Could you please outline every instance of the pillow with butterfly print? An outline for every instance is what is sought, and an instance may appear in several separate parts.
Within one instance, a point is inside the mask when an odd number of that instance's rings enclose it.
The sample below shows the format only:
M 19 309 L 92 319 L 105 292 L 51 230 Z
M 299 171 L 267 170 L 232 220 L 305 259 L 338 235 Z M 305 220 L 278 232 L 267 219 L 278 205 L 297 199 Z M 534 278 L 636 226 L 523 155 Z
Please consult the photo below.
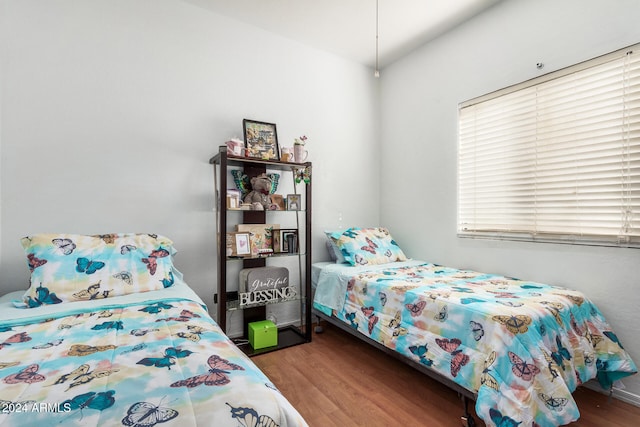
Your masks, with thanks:
M 361 228 L 353 227 L 341 233 L 337 232 L 329 236 L 340 250 L 346 262 L 354 266 L 361 265 L 377 265 L 400 261 L 405 261 L 408 259 L 402 250 L 392 237 L 390 233 L 387 229 L 382 227 L 370 228 Z
M 30 286 L 23 297 L 23 307 L 32 308 L 47 304 L 99 299 L 166 288 L 173 284 L 175 268 L 172 262 L 172 255 L 176 252 L 170 239 L 163 236 L 152 234 L 115 233 L 102 235 L 56 234 L 40 234 L 24 237 L 21 241 L 27 257 L 27 262 L 30 272 Z

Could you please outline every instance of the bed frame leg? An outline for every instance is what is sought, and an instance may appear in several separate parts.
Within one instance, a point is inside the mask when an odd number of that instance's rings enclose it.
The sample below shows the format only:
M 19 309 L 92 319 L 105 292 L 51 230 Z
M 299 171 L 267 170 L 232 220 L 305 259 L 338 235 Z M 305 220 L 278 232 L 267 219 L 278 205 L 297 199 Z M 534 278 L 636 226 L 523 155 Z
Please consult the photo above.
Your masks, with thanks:
M 463 406 L 463 410 L 464 414 L 461 418 L 461 422 L 463 427 L 473 427 L 476 425 L 475 420 L 469 412 L 468 410 L 468 406 L 469 400 L 465 395 L 459 394 L 459 397 L 460 395 Z
M 323 333 L 324 331 L 324 329 L 322 325 L 320 324 L 320 320 L 321 320 L 319 316 L 316 316 L 316 325 L 314 329 L 314 331 L 318 334 Z

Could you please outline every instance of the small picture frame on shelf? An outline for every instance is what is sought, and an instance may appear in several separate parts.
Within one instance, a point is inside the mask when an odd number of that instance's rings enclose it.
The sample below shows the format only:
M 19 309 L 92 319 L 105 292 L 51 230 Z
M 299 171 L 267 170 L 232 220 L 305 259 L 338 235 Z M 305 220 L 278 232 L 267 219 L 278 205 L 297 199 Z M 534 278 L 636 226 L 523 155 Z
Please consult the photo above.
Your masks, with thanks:
M 273 229 L 273 253 L 279 254 L 288 253 L 294 253 L 298 252 L 298 228 L 282 228 L 278 229 Z
M 272 243 L 273 245 L 273 253 L 289 253 L 289 245 L 286 237 L 292 234 L 296 236 L 296 243 L 297 241 L 297 237 L 298 229 L 273 229 L 272 235 L 273 237 Z M 294 244 L 294 248 L 298 245 Z
M 227 257 L 242 257 L 251 255 L 251 248 L 250 233 L 244 232 L 231 232 L 226 234 L 226 253 Z
M 281 230 L 282 252 L 287 253 L 293 254 L 298 252 L 298 231 L 294 229 L 292 230 Z
M 271 197 L 272 205 L 272 210 L 279 210 L 283 211 L 287 209 L 286 208 L 283 195 L 277 194 L 272 194 Z
M 301 210 L 301 199 L 300 194 L 288 194 L 287 197 L 287 210 L 298 211 L 296 210 Z
M 277 135 L 276 124 L 244 119 L 243 126 L 246 154 L 247 157 L 252 157 L 267 160 L 279 160 L 280 152 L 277 139 Z
M 251 255 L 250 237 L 250 233 L 237 233 L 235 236 L 237 252 L 238 255 Z
M 282 251 L 281 230 L 277 229 L 274 229 L 272 235 L 272 244 L 273 252 L 276 253 L 282 253 Z
M 233 189 L 228 189 L 227 192 L 226 201 L 226 205 L 227 209 L 232 210 L 239 210 L 241 205 L 241 194 L 239 190 Z

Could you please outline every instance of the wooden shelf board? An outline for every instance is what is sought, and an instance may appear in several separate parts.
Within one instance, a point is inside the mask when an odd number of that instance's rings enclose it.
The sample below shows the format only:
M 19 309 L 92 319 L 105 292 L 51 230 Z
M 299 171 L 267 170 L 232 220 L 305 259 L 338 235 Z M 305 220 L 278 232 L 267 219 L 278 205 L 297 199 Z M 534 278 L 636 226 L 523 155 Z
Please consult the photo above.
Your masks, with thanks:
M 289 326 L 278 329 L 278 345 L 276 346 L 268 347 L 256 350 L 252 348 L 250 344 L 246 343 L 246 344 L 237 345 L 242 351 L 250 357 L 260 354 L 266 353 L 301 344 L 308 342 L 303 332 L 293 326 Z

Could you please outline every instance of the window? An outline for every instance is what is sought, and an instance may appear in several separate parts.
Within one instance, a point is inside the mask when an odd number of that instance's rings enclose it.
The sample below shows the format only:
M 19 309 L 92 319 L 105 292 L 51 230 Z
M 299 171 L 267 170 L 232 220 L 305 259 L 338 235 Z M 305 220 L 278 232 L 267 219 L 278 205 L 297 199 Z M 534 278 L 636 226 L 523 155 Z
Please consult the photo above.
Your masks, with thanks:
M 483 237 L 541 241 L 640 247 L 640 45 L 636 45 L 463 103 L 459 107 L 458 186 L 458 235 L 462 237 Z

